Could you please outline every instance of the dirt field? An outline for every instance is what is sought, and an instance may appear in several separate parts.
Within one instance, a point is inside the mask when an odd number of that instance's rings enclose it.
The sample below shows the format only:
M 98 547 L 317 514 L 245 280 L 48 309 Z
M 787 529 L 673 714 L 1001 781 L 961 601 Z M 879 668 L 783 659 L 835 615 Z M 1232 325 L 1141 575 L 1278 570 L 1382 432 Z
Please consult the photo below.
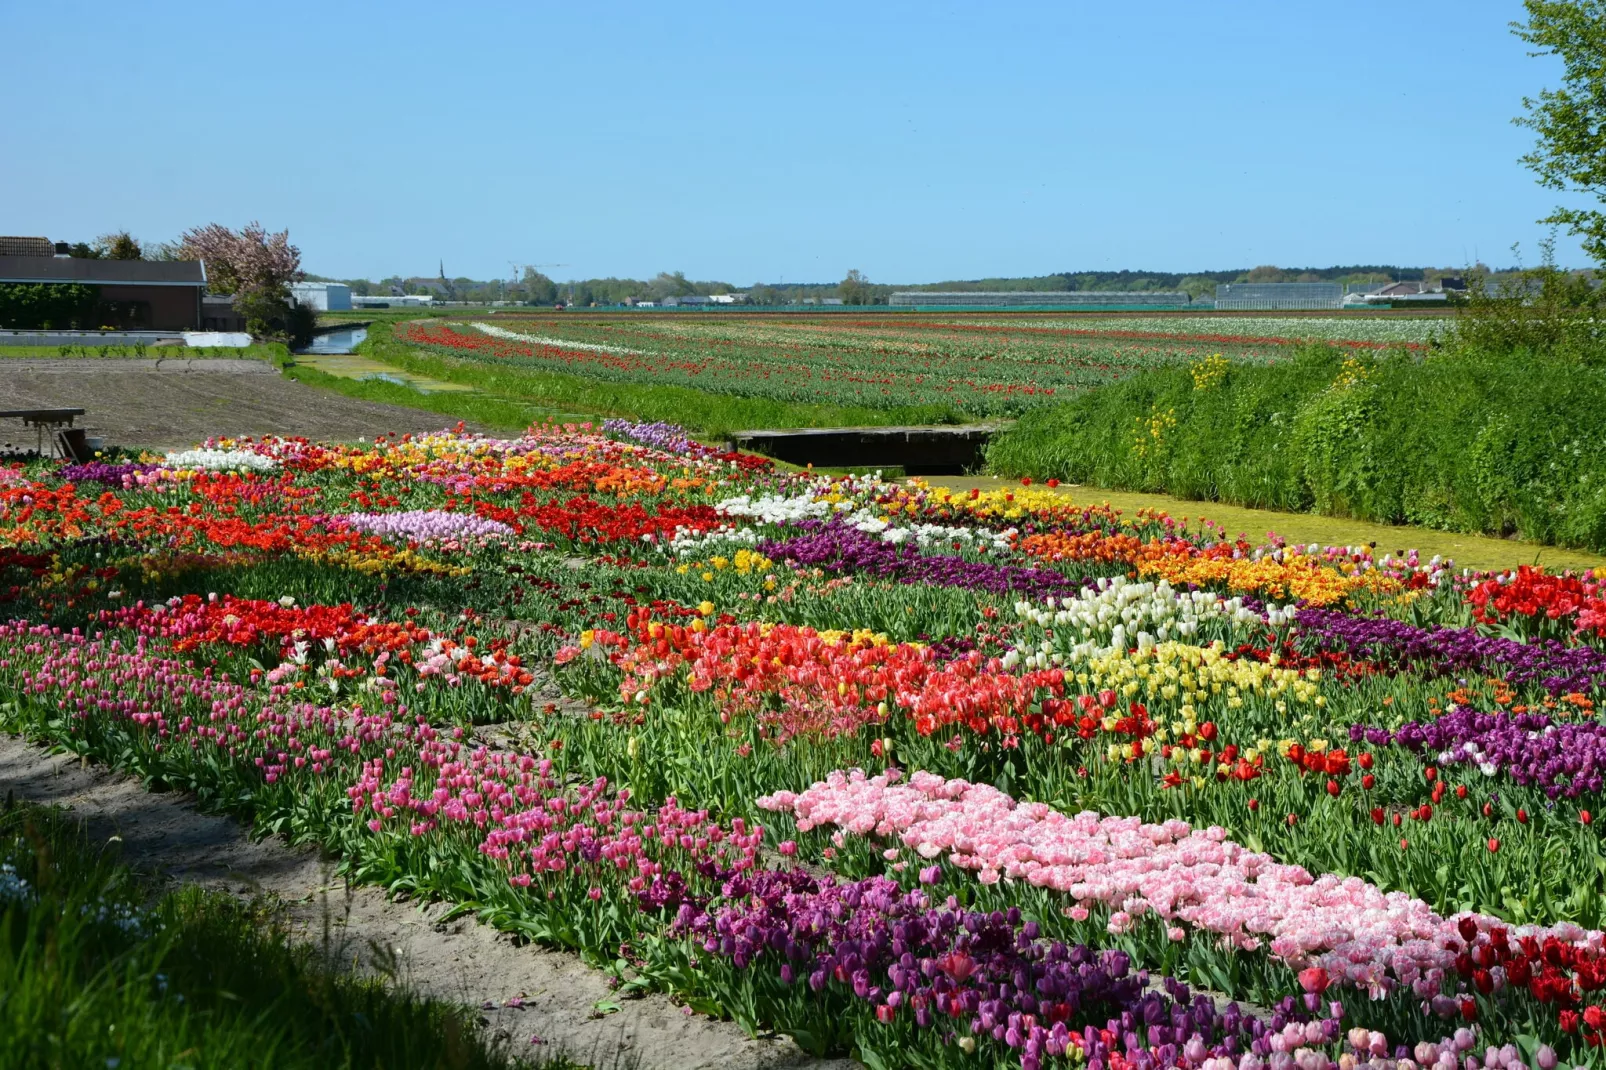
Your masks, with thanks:
M 186 449 L 213 435 L 256 436 L 274 434 L 328 440 L 351 440 L 391 432 L 424 432 L 441 429 L 448 421 L 439 414 L 343 397 L 287 380 L 273 366 L 257 360 L 197 359 L 184 360 L 9 358 L 0 360 L 0 410 L 45 407 L 82 407 L 87 413 L 77 422 L 112 445 L 158 449 Z M 6 446 L 31 447 L 36 437 L 16 421 L 0 423 L 0 450 Z

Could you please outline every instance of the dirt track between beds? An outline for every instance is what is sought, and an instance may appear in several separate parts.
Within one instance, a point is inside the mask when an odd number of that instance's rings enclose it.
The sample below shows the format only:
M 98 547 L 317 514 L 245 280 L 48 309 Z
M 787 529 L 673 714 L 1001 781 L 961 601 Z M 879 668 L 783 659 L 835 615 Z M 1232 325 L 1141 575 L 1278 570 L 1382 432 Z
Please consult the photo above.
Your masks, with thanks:
M 853 1063 L 811 1059 L 784 1038 L 750 1039 L 737 1025 L 688 1014 L 662 995 L 615 1000 L 603 974 L 582 964 L 575 956 L 521 945 L 469 917 L 441 923 L 445 908 L 391 900 L 373 886 L 350 887 L 334 873 L 334 862 L 311 848 L 292 848 L 277 840 L 253 841 L 238 822 L 202 813 L 184 795 L 151 793 L 135 780 L 67 756 L 51 756 L 42 748 L 0 731 L 0 792 L 33 802 L 69 807 L 99 843 L 119 836 L 121 858 L 142 871 L 242 897 L 267 896 L 282 907 L 285 920 L 300 937 L 326 947 L 335 962 L 393 976 L 430 996 L 479 1007 L 482 1027 L 514 1052 L 561 1053 L 592 1067 L 649 1070 L 781 1070 L 848 1070 Z
M 274 365 L 251 359 L 0 358 L 0 409 L 79 407 L 87 411 L 76 423 L 113 445 L 161 450 L 188 448 L 212 436 L 301 436 L 328 441 L 347 441 L 392 432 L 429 432 L 455 422 L 436 413 L 331 394 L 283 377 Z M 0 450 L 7 446 L 32 447 L 36 437 L 14 420 L 0 426 Z

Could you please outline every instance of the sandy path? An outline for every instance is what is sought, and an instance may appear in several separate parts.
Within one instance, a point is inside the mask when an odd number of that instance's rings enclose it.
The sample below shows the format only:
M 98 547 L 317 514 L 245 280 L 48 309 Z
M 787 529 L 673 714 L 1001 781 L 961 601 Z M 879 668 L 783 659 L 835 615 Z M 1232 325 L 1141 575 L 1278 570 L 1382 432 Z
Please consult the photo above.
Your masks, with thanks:
M 120 835 L 122 857 L 133 866 L 177 880 L 241 896 L 269 895 L 283 903 L 286 920 L 306 939 L 326 945 L 339 961 L 395 975 L 428 995 L 481 1007 L 483 1028 L 517 1051 L 530 1051 L 530 1037 L 542 1037 L 542 1052 L 562 1051 L 591 1066 L 668 1070 L 805 1068 L 812 1070 L 845 1070 L 854 1063 L 811 1059 L 785 1038 L 750 1039 L 737 1025 L 688 1014 L 660 994 L 614 1002 L 604 976 L 568 954 L 524 946 L 468 917 L 441 924 L 442 907 L 392 901 L 373 886 L 350 887 L 333 873 L 334 862 L 311 848 L 295 849 L 277 840 L 253 842 L 238 822 L 200 813 L 185 796 L 148 792 L 135 780 L 67 756 L 55 756 L 17 737 L 0 732 L 0 791 L 34 802 L 67 806 L 83 819 L 96 841 Z M 507 1007 L 509 1000 L 523 1000 L 523 1007 Z
M 437 413 L 345 397 L 284 378 L 275 367 L 262 361 L 241 359 L 118 359 L 0 358 L 0 409 L 82 407 L 87 413 L 76 422 L 113 445 L 159 449 L 185 449 L 214 435 L 253 436 L 272 434 L 345 442 L 390 432 L 429 432 L 453 424 L 452 418 Z M 32 448 L 36 437 L 14 420 L 0 426 L 0 449 L 8 442 Z

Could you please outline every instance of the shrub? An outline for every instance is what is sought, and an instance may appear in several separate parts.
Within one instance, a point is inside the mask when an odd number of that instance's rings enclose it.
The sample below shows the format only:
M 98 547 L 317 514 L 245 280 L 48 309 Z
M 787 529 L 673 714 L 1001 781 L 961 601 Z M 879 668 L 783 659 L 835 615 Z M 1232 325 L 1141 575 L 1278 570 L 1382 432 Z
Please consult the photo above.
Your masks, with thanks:
M 1202 366 L 1158 368 L 1094 390 L 1061 405 L 1029 412 L 988 449 L 988 463 L 998 474 L 1063 480 L 1260 507 L 1500 535 L 1606 550 L 1606 414 L 1596 401 L 1606 389 L 1606 369 L 1565 356 L 1536 356 L 1525 350 L 1495 357 L 1474 349 L 1449 349 L 1420 358 L 1404 353 L 1354 358 L 1323 347 L 1307 347 L 1286 363 L 1269 366 L 1237 365 L 1199 375 Z
M 97 326 L 98 288 L 75 283 L 40 283 L 36 284 L 0 284 L 0 327 L 23 330 L 42 329 L 92 329 Z

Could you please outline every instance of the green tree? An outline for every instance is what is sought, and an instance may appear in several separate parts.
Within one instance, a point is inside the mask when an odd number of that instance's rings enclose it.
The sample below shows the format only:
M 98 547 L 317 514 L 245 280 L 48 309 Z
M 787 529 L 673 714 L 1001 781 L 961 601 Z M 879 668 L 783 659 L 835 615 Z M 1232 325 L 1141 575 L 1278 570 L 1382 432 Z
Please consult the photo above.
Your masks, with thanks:
M 557 287 L 553 280 L 531 267 L 525 266 L 521 282 L 528 302 L 535 304 L 553 304 L 557 297 Z
M 143 250 L 139 242 L 125 230 L 100 236 L 95 244 L 102 252 L 102 256 L 107 259 L 127 261 L 140 260 L 144 258 Z
M 1526 23 L 1513 23 L 1513 33 L 1533 47 L 1532 56 L 1555 55 L 1563 62 L 1562 88 L 1542 91 L 1537 99 L 1522 99 L 1528 114 L 1513 121 L 1538 133 L 1535 150 L 1521 158 L 1546 189 L 1590 194 L 1606 205 L 1606 0 L 1525 0 Z M 1597 208 L 1558 208 L 1541 222 L 1562 226 L 1581 238 L 1582 247 L 1598 263 L 1606 264 L 1606 214 Z
M 857 269 L 851 269 L 838 288 L 838 294 L 846 305 L 863 305 L 871 303 L 872 291 L 870 281 Z

